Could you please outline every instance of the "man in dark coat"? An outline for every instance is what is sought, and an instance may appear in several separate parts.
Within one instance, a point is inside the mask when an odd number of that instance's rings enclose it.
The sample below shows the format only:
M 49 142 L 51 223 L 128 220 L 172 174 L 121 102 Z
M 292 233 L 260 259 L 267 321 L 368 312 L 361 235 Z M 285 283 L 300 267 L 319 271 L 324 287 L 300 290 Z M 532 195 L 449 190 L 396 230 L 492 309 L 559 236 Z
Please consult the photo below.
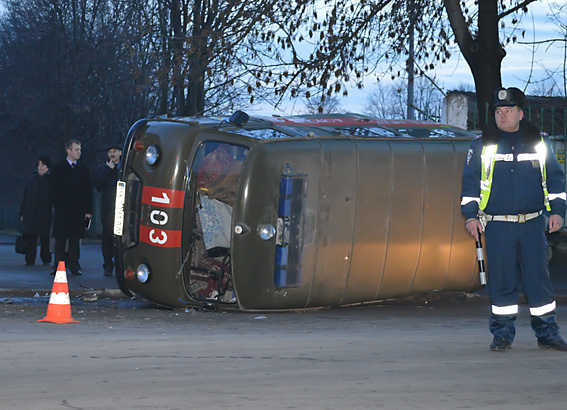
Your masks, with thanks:
M 49 192 L 49 170 L 51 167 L 51 159 L 47 156 L 40 156 L 36 162 L 37 172 L 27 183 L 24 190 L 24 194 L 20 210 L 20 216 L 22 224 L 22 233 L 25 245 L 25 266 L 31 266 L 35 264 L 37 249 L 37 238 L 40 237 L 40 256 L 44 265 L 50 264 L 51 260 L 51 253 L 49 247 L 49 239 L 51 231 L 52 215 L 52 209 Z
M 98 191 L 102 193 L 102 225 L 103 229 L 102 236 L 102 252 L 104 261 L 103 266 L 105 276 L 112 276 L 113 271 L 115 264 L 114 246 L 113 242 L 114 238 L 114 218 L 116 194 L 116 186 L 118 178 L 118 170 L 122 152 L 121 146 L 116 143 L 105 148 L 109 160 L 105 163 L 98 166 L 93 177 L 93 182 Z
M 88 225 L 93 213 L 91 180 L 88 168 L 78 162 L 81 156 L 81 143 L 76 140 L 69 140 L 65 146 L 67 154 L 66 159 L 52 168 L 50 180 L 50 192 L 54 210 L 53 236 L 55 240 L 55 254 L 54 267 L 51 273 L 55 274 L 59 261 L 66 260 L 66 266 L 73 275 L 81 275 L 81 268 L 79 263 L 80 253 L 80 238 L 84 237 L 85 229 Z M 65 246 L 68 241 L 68 256 L 65 258 Z

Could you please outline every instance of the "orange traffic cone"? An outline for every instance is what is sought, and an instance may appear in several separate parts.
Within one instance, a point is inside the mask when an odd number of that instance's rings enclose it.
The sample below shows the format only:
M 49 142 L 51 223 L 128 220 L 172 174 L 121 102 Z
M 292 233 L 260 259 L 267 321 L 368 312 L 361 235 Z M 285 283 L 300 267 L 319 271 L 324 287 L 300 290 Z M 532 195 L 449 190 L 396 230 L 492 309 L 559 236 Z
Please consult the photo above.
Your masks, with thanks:
M 48 307 L 46 316 L 42 320 L 38 320 L 38 322 L 49 322 L 61 324 L 66 323 L 78 323 L 79 321 L 74 320 L 71 315 L 70 301 L 66 273 L 65 262 L 60 260 L 56 273 Z

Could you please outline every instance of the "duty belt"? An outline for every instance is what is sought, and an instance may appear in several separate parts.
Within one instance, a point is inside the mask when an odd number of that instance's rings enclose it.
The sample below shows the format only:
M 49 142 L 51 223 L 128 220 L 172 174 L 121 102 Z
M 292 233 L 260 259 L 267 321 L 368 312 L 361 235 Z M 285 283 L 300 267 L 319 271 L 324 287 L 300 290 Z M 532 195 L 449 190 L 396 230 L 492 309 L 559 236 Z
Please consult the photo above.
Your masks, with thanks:
M 542 215 L 543 211 L 539 210 L 541 211 L 526 214 L 506 215 L 493 215 L 485 214 L 486 221 L 499 221 L 510 222 L 523 223 L 532 219 L 536 218 L 541 215 Z

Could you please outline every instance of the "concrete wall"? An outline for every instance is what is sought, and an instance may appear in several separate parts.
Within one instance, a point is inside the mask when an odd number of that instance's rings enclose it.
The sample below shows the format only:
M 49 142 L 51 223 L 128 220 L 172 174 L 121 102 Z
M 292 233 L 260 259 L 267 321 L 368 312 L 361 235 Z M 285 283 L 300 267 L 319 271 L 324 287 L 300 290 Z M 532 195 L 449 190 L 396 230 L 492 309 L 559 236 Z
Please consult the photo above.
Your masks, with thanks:
M 446 124 L 455 126 L 463 129 L 467 129 L 468 111 L 468 99 L 466 95 L 454 93 L 450 93 L 443 99 L 441 118 L 441 122 Z

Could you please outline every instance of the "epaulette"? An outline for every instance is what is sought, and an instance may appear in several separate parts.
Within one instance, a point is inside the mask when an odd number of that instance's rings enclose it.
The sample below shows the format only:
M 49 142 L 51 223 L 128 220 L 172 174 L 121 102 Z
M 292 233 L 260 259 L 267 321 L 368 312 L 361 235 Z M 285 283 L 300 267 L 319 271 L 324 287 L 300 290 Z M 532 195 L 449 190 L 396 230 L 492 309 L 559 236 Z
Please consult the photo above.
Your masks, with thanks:
M 473 141 L 475 141 L 481 138 L 482 138 L 482 134 L 481 134 L 477 135 L 477 136 L 473 138 Z

